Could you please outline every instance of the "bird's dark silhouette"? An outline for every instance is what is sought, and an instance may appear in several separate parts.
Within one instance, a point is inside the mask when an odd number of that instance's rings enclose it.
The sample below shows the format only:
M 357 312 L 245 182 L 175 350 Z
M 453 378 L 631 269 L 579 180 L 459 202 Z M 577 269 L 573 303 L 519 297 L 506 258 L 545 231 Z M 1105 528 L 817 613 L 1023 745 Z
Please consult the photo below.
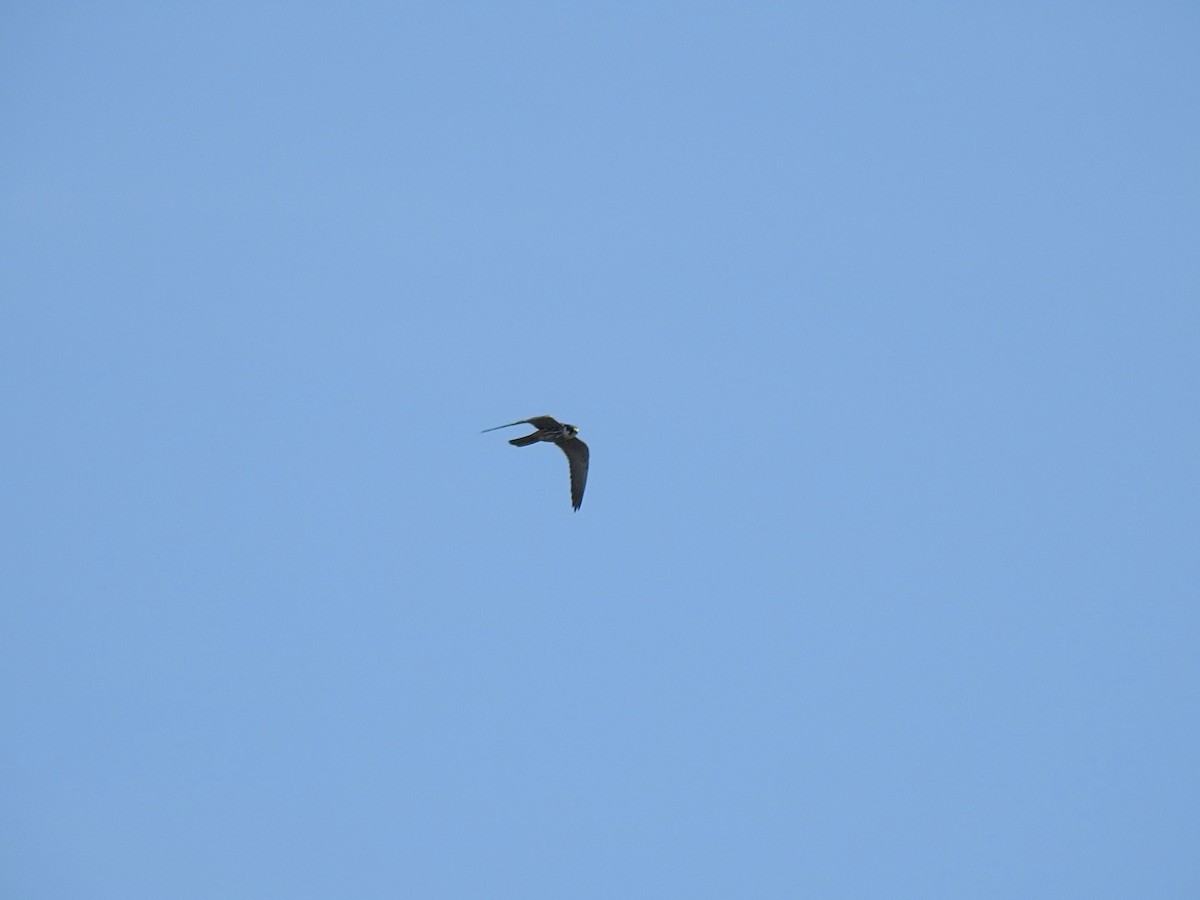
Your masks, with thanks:
M 520 447 L 528 446 L 540 442 L 550 442 L 556 444 L 566 455 L 569 463 L 572 507 L 577 511 L 581 505 L 587 478 L 590 454 L 587 445 L 577 437 L 579 429 L 573 425 L 561 423 L 549 416 L 540 416 L 486 429 L 482 433 L 522 424 L 532 424 L 537 430 L 531 434 L 510 440 L 510 444 Z

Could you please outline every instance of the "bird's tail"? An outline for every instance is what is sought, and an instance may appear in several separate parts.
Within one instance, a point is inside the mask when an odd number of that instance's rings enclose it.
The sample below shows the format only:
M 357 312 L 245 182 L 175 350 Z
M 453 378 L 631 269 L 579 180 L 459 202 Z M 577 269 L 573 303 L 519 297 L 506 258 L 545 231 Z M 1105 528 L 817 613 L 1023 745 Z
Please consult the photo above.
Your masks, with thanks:
M 522 447 L 530 445 L 539 441 L 540 437 L 539 432 L 535 432 L 529 435 L 509 440 L 510 444 L 518 447 Z

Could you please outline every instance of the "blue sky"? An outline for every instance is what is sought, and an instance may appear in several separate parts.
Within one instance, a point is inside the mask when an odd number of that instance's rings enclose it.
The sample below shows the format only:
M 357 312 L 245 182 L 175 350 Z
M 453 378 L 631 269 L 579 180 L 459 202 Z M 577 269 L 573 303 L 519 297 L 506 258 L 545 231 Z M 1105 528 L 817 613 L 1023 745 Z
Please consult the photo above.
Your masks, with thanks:
M 1200 14 L 1188 3 L 944 4 L 278 4 L 7 4 L 0 29 L 0 368 L 6 436 L 0 444 L 0 883 L 6 896 L 29 898 L 1195 897 L 1200 889 L 1200 361 Z M 587 499 L 572 513 L 563 456 L 547 445 L 517 451 L 486 427 L 546 412 L 578 425 L 593 454 Z

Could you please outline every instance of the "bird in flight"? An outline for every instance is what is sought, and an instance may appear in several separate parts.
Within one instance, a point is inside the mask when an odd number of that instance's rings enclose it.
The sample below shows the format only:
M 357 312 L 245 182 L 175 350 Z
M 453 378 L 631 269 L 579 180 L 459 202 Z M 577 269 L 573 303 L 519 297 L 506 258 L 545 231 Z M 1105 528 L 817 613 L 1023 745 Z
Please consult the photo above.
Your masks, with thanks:
M 572 425 L 560 423 L 550 416 L 539 416 L 487 429 L 480 433 L 488 432 L 520 424 L 531 424 L 538 430 L 530 434 L 509 441 L 513 446 L 523 447 L 539 442 L 550 442 L 556 444 L 566 455 L 569 463 L 572 507 L 577 511 L 581 507 L 587 477 L 589 461 L 589 450 L 586 444 L 578 438 L 578 428 Z

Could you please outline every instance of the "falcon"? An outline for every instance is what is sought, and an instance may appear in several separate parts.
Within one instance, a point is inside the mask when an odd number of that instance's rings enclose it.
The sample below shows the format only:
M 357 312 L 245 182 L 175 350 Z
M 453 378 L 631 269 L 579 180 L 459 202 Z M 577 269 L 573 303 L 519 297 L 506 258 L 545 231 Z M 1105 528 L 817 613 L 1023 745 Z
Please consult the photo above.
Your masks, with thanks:
M 556 444 L 566 455 L 569 463 L 572 507 L 577 511 L 581 506 L 587 477 L 589 461 L 589 450 L 586 444 L 578 438 L 578 428 L 573 425 L 561 423 L 549 416 L 539 416 L 487 429 L 483 433 L 521 424 L 529 424 L 538 429 L 532 433 L 509 441 L 513 445 L 519 447 L 528 446 L 538 442 L 550 442 Z

